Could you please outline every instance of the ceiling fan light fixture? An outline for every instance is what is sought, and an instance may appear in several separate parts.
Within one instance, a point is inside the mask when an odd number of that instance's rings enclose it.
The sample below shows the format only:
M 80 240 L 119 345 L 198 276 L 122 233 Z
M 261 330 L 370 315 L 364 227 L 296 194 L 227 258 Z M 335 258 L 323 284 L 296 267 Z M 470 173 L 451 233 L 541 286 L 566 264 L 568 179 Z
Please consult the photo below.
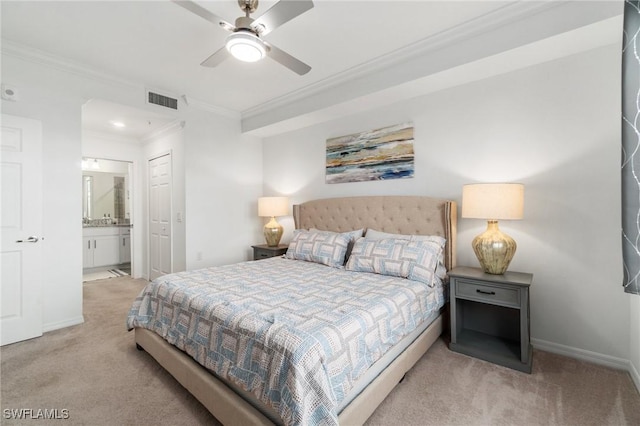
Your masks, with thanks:
M 264 58 L 267 52 L 267 48 L 262 40 L 250 31 L 243 30 L 239 30 L 228 36 L 226 43 L 226 49 L 237 59 L 246 62 L 255 62 Z

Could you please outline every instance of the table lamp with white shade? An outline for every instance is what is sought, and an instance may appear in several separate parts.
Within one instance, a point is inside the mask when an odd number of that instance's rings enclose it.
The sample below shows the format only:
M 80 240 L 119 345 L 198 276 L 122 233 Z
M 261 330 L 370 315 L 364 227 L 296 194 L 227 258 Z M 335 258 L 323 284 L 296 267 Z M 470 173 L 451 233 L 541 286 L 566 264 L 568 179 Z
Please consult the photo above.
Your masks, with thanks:
M 524 193 L 524 185 L 513 183 L 484 183 L 463 185 L 462 204 L 462 218 L 468 218 L 487 219 L 487 230 L 473 239 L 472 246 L 482 268 L 486 273 L 499 275 L 506 271 L 515 253 L 517 245 L 513 239 L 499 230 L 498 225 L 498 220 L 517 220 L 523 218 Z
M 273 247 L 278 246 L 283 233 L 283 228 L 275 219 L 276 216 L 284 216 L 289 214 L 289 202 L 288 197 L 260 197 L 258 201 L 258 213 L 260 217 L 271 217 L 270 221 L 264 226 L 264 235 L 268 246 Z

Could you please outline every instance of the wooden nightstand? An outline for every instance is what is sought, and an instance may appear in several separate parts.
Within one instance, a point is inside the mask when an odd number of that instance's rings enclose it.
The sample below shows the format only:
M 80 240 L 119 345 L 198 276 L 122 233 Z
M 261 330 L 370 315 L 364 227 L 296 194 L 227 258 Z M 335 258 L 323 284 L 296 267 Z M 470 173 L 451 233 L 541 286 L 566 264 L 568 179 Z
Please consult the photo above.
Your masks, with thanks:
M 253 259 L 256 260 L 264 259 L 273 257 L 280 256 L 286 253 L 288 245 L 280 245 L 273 247 L 269 246 L 265 244 L 263 245 L 253 245 L 254 254 Z
M 532 366 L 532 348 L 530 340 L 529 288 L 533 279 L 533 274 L 506 271 L 503 275 L 486 274 L 479 268 L 457 267 L 449 271 L 450 282 L 451 350 L 531 374 Z

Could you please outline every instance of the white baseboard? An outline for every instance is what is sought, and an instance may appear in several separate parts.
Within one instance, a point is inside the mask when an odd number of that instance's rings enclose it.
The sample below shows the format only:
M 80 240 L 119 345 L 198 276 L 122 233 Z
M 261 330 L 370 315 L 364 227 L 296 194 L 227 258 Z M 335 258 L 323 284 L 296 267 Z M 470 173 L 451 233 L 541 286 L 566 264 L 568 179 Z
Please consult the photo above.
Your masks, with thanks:
M 640 374 L 638 370 L 636 368 L 633 363 L 629 362 L 629 372 L 634 383 L 639 392 L 640 392 Z
M 640 376 L 637 370 L 629 360 L 581 349 L 533 338 L 532 337 L 531 342 L 534 348 L 540 350 L 565 356 L 617 369 L 628 371 L 637 389 L 640 393 Z
M 538 339 L 531 338 L 531 342 L 534 348 L 549 352 L 606 366 L 613 368 L 625 370 L 629 370 L 630 364 L 629 360 L 615 357 L 599 353 L 559 344 Z
M 71 318 L 67 320 L 51 323 L 43 324 L 43 332 L 47 332 L 56 330 L 67 327 L 84 323 L 84 318 L 82 315 L 77 317 Z

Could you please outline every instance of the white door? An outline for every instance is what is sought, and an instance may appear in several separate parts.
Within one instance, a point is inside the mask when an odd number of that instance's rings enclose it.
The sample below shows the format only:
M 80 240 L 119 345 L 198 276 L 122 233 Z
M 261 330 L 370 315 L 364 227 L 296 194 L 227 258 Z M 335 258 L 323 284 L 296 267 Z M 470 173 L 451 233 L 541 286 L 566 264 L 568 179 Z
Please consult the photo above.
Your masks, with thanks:
M 172 245 L 171 238 L 172 232 L 171 225 L 171 155 L 167 154 L 149 161 L 149 246 L 150 266 L 149 279 L 151 280 L 171 272 L 172 268 Z
M 42 191 L 42 138 L 41 123 L 35 120 L 2 114 L 0 146 L 0 177 L 1 197 L 0 220 L 1 233 L 0 290 L 0 346 L 42 335 L 42 245 L 41 238 L 43 214 Z

